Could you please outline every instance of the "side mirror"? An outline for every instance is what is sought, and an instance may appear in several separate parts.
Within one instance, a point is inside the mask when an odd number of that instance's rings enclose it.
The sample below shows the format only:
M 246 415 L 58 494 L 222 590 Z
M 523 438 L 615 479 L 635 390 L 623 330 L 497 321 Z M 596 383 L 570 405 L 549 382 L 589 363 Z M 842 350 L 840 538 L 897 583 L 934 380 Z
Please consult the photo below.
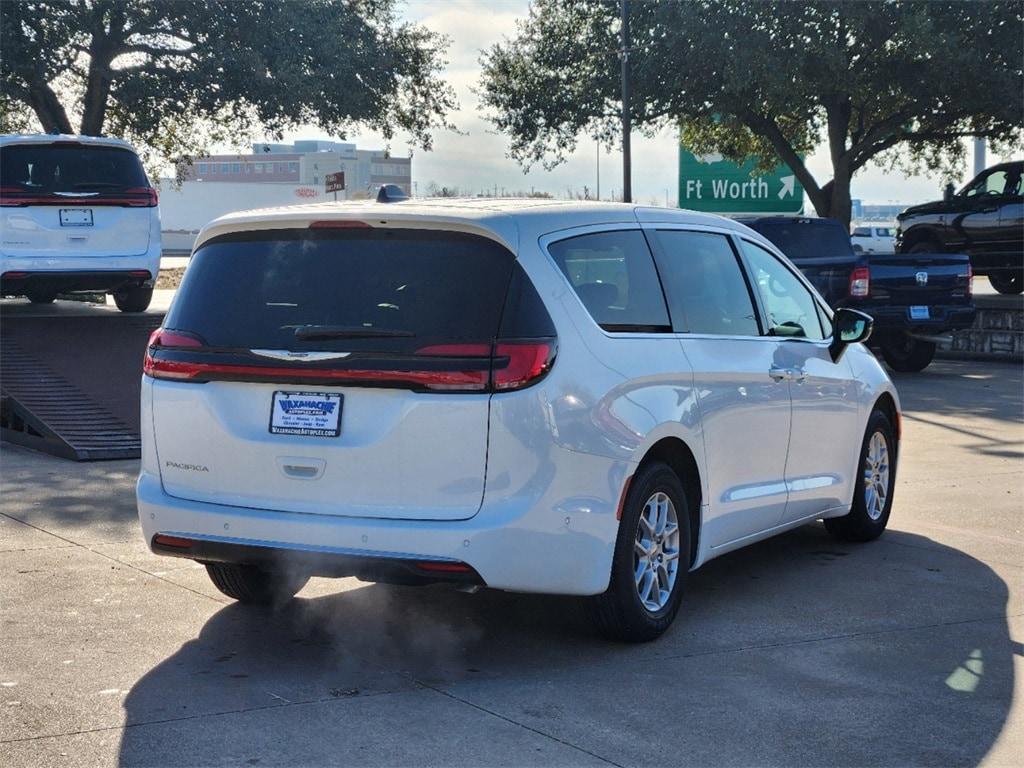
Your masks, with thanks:
M 871 335 L 873 328 L 873 318 L 862 312 L 847 308 L 839 308 L 833 316 L 833 334 L 829 349 L 833 362 L 838 362 L 844 354 L 846 347 L 852 344 L 866 341 Z

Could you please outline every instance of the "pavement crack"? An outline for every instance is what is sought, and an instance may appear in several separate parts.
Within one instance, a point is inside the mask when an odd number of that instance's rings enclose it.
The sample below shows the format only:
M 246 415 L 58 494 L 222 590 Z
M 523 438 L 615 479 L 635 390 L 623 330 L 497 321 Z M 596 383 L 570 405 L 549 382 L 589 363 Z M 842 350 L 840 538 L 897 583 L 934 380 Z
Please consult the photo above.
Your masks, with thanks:
M 228 600 L 221 600 L 187 586 L 183 585 L 150 572 L 145 569 L 99 551 L 89 546 L 52 532 L 25 520 L 20 519 L 4 512 L 0 512 L 0 516 L 19 522 L 43 533 L 65 542 L 70 546 L 77 547 L 142 574 L 187 591 L 211 601 L 219 605 L 228 605 Z
M 408 678 L 421 688 L 427 689 L 486 714 L 518 727 L 587 755 L 617 768 L 623 768 L 623 766 L 605 757 L 566 740 L 553 735 L 465 699 L 445 690 L 408 675 Z

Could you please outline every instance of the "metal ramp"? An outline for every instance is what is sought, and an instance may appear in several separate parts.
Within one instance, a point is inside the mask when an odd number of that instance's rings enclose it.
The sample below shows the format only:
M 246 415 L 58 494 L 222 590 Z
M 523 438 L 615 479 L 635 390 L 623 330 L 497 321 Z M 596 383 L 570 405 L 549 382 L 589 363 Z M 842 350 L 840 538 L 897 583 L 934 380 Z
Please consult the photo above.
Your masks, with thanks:
M 0 326 L 0 436 L 3 440 L 77 461 L 138 458 L 140 454 L 139 421 L 139 395 L 142 359 L 148 334 L 162 322 L 162 313 L 128 316 L 111 312 L 98 311 L 85 315 L 33 315 L 15 316 L 5 311 Z

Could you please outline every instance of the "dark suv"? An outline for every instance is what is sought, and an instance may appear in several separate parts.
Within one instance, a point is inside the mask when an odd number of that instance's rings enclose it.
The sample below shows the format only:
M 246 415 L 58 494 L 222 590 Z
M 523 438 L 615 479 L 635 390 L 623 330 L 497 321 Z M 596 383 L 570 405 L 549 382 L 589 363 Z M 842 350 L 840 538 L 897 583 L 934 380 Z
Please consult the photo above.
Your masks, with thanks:
M 975 274 L 987 275 L 993 287 L 1000 293 L 1015 294 L 1024 291 L 1024 197 L 1022 193 L 1023 160 L 994 166 L 981 173 L 958 193 L 949 192 L 943 200 L 910 207 L 899 215 L 896 241 L 897 253 L 963 252 L 969 254 Z

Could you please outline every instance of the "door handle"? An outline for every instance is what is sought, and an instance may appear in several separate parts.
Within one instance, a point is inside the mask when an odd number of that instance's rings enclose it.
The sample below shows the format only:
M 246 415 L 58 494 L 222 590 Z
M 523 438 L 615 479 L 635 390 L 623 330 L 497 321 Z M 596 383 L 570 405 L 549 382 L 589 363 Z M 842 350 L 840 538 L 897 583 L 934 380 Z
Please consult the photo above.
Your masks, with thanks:
M 772 366 L 769 371 L 769 375 L 775 382 L 786 381 L 793 381 L 800 383 L 804 381 L 806 377 L 805 373 L 801 370 L 792 368 L 784 368 Z

